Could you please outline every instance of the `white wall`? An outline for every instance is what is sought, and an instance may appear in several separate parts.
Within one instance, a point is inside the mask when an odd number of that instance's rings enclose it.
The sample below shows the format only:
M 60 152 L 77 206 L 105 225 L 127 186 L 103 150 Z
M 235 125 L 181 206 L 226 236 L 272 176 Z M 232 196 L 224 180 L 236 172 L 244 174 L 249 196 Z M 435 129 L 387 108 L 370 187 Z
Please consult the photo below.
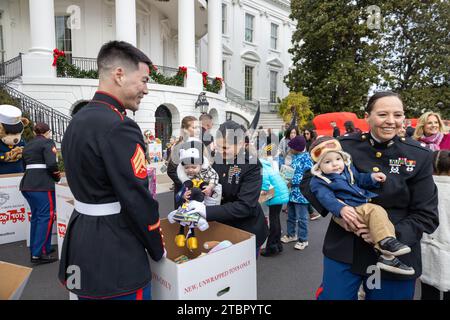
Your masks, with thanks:
M 283 77 L 288 73 L 292 58 L 287 51 L 291 45 L 291 38 L 295 25 L 293 21 L 289 19 L 290 9 L 276 5 L 272 0 L 242 0 L 238 1 L 228 0 L 221 1 L 227 5 L 227 28 L 223 38 L 223 45 L 231 50 L 231 55 L 224 49 L 222 58 L 227 61 L 225 75 L 227 84 L 243 93 L 244 89 L 244 69 L 246 64 L 255 66 L 253 83 L 254 85 L 253 98 L 262 101 L 269 101 L 270 82 L 269 78 L 271 70 L 278 72 L 278 82 L 277 95 L 282 99 L 290 92 L 283 82 Z M 245 13 L 253 14 L 254 18 L 254 39 L 253 43 L 244 42 L 245 30 Z M 201 70 L 207 70 L 207 36 L 200 40 Z M 277 50 L 271 50 L 270 43 L 271 22 L 278 25 L 278 39 Z M 253 52 L 259 57 L 259 61 L 247 60 L 242 57 L 243 52 Z M 277 58 L 282 63 L 281 67 L 273 66 L 267 63 Z
M 29 0 L 2 0 L 0 3 L 0 10 L 3 10 L 2 18 L 0 23 L 3 25 L 4 46 L 6 51 L 5 56 L 5 60 L 8 60 L 18 56 L 19 52 L 27 52 L 30 46 L 29 29 Z

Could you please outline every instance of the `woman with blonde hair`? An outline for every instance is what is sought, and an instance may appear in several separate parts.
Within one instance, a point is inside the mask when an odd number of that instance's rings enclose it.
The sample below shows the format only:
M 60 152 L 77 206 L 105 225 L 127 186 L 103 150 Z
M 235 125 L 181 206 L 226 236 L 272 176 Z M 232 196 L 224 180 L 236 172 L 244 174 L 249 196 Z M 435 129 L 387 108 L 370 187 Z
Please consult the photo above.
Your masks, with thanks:
M 416 140 L 423 143 L 433 151 L 444 150 L 450 150 L 450 134 L 445 132 L 445 127 L 443 122 L 439 114 L 434 112 L 426 112 L 419 118 L 416 127 L 413 137 Z

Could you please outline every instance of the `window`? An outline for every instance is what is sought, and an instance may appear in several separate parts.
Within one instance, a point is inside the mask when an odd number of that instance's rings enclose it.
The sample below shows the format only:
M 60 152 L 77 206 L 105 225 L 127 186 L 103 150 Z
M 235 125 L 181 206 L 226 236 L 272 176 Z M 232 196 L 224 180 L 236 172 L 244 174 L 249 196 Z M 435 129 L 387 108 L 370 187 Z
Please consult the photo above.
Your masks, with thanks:
M 254 68 L 250 66 L 245 66 L 245 99 L 248 100 L 252 100 L 253 82 L 253 70 Z
M 270 103 L 276 103 L 277 91 L 277 82 L 278 72 L 274 71 L 270 71 Z
M 60 50 L 64 51 L 68 62 L 71 62 L 72 54 L 72 40 L 71 29 L 67 27 L 67 22 L 70 18 L 70 16 L 63 15 L 61 16 L 55 16 L 55 25 L 56 43 L 56 47 Z
M 254 25 L 253 27 L 254 21 L 254 16 L 250 15 L 251 14 L 246 14 L 245 17 L 245 41 L 249 42 L 253 42 L 253 33 Z
M 271 48 L 276 50 L 277 49 L 278 31 L 278 25 L 271 23 Z
M 227 6 L 226 4 L 222 4 L 222 34 L 227 34 Z

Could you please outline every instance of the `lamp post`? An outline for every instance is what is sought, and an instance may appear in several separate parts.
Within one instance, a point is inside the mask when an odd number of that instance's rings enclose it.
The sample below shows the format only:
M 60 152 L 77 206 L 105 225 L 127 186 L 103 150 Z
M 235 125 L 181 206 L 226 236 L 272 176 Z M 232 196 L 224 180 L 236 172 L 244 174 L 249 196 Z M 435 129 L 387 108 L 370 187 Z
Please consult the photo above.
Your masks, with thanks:
M 206 97 L 206 92 L 201 92 L 198 96 L 198 98 L 196 102 L 195 103 L 195 108 L 200 108 L 200 111 L 203 115 L 203 113 L 207 113 L 209 104 Z

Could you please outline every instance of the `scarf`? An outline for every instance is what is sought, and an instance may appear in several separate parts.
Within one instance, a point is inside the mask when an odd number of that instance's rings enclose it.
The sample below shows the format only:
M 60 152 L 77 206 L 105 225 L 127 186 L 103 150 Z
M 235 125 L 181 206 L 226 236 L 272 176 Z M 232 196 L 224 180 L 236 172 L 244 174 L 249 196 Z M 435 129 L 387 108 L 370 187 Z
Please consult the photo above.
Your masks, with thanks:
M 440 146 L 439 146 L 444 136 L 441 132 L 438 132 L 438 133 L 427 137 L 427 136 L 422 135 L 419 139 L 419 141 L 423 142 L 433 151 L 438 151 L 440 150 Z

